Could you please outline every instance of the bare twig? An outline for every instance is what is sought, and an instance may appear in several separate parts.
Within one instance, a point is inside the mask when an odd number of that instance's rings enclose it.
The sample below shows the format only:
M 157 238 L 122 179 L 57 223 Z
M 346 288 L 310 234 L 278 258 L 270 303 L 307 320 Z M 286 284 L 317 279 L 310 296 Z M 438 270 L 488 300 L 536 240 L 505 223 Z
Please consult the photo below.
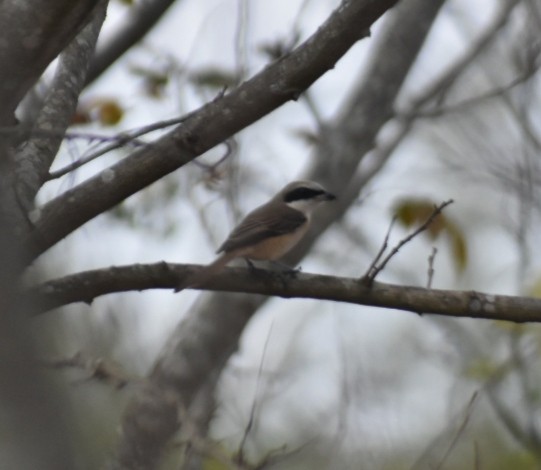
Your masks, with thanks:
M 108 145 L 58 170 L 49 172 L 49 180 L 55 179 L 65 175 L 107 153 L 117 149 L 129 143 L 134 143 L 137 145 L 143 145 L 147 144 L 137 139 L 140 137 L 154 131 L 180 124 L 192 116 L 194 112 L 190 112 L 182 117 L 161 121 L 133 130 L 127 131 L 114 137 L 114 141 Z M 80 137 L 87 138 L 86 134 L 79 134 Z M 77 135 L 71 132 L 67 137 Z M 104 136 L 96 136 L 97 138 L 104 139 Z
M 508 92 L 515 87 L 525 82 L 531 78 L 537 70 L 532 68 L 514 79 L 506 85 L 500 86 L 474 97 L 462 100 L 462 101 L 452 104 L 442 105 L 432 109 L 416 110 L 418 111 L 412 110 L 405 114 L 400 114 L 398 115 L 408 117 L 413 114 L 416 118 L 428 118 L 441 116 L 444 114 L 454 112 L 465 111 L 468 107 L 476 105 L 483 101 L 490 100 L 488 99 L 499 97 Z
M 256 381 L 256 386 L 253 400 L 251 406 L 249 418 L 248 422 L 245 427 L 243 436 L 241 440 L 235 461 L 242 465 L 245 463 L 245 457 L 244 452 L 247 439 L 255 423 L 255 416 L 258 404 L 257 401 L 262 377 L 264 360 L 267 352 L 272 330 L 272 325 L 267 335 L 263 349 L 262 355 L 258 370 Z
M 129 131 L 112 135 L 93 132 L 75 131 L 67 131 L 62 128 L 33 128 L 22 123 L 17 126 L 4 127 L 0 127 L 0 136 L 5 136 L 9 138 L 11 135 L 16 140 L 22 141 L 31 138 L 59 138 L 70 141 L 77 140 L 86 140 L 97 145 L 102 143 L 113 142 L 123 145 L 127 143 L 133 144 L 134 147 L 146 145 L 146 142 L 138 139 L 133 135 L 129 135 Z M 172 124 L 165 123 L 164 127 Z M 162 122 L 156 124 L 162 124 Z
M 135 2 L 130 6 L 129 13 L 122 23 L 117 27 L 115 32 L 102 47 L 99 47 L 93 60 L 90 69 L 87 80 L 87 84 L 91 83 L 103 73 L 106 69 L 135 44 L 142 40 L 145 36 L 155 25 L 162 16 L 174 2 L 173 0 L 152 0 L 154 1 Z
M 226 148 L 223 154 L 215 163 L 209 164 L 203 162 L 199 160 L 193 160 L 193 163 L 197 166 L 210 172 L 210 173 L 214 173 L 219 166 L 234 153 L 237 149 L 237 144 L 233 137 L 222 143 Z
M 461 437 L 465 430 L 471 417 L 475 401 L 478 395 L 478 392 L 474 392 L 466 408 L 465 412 L 464 417 L 446 451 L 442 457 L 440 461 L 434 468 L 436 470 L 442 469 L 446 461 L 458 442 L 459 438 Z
M 376 268 L 376 266 L 379 261 L 388 247 L 388 241 L 393 227 L 396 220 L 396 216 L 394 216 L 390 224 L 387 232 L 381 247 L 373 261 L 370 266 L 366 272 L 362 277 L 362 279 L 370 278 L 373 272 Z
M 409 467 L 409 470 L 417 470 L 424 469 L 439 470 L 443 468 L 447 468 L 446 462 L 458 443 L 459 439 L 463 436 L 472 415 L 475 403 L 479 395 L 479 391 L 475 391 L 472 395 L 464 410 L 459 410 L 448 422 L 448 423 L 435 439 L 427 445 L 427 449 L 423 454 L 413 465 Z
M 240 0 L 238 4 L 237 21 L 235 35 L 235 56 L 237 76 L 240 80 L 244 80 L 246 76 L 246 72 L 248 69 L 247 57 L 248 41 L 247 26 L 249 19 L 250 13 L 249 9 L 250 3 L 245 0 Z
M 161 121 L 125 132 L 116 136 L 115 141 L 108 145 L 74 162 L 59 170 L 55 171 L 49 173 L 49 180 L 58 178 L 80 167 L 113 150 L 115 150 L 129 143 L 134 143 L 138 145 L 152 145 L 138 140 L 138 137 L 159 130 L 169 127 L 181 124 L 195 115 L 197 111 L 192 111 L 180 117 Z M 222 97 L 226 90 L 225 89 L 220 91 L 214 99 L 218 99 Z M 228 155 L 227 153 L 223 158 L 225 159 Z M 222 162 L 221 161 L 214 165 L 215 166 Z
M 416 230 L 399 242 L 378 266 L 374 263 L 374 267 L 369 270 L 368 274 L 361 278 L 363 282 L 369 285 L 373 282 L 376 277 L 385 267 L 388 263 L 398 252 L 402 247 L 428 228 L 439 214 L 441 213 L 444 208 L 455 201 L 451 199 L 440 204 L 439 206 L 435 207 L 432 213 L 423 224 L 419 226 Z M 382 257 L 381 256 L 378 252 L 378 257 Z M 386 246 L 386 240 L 383 245 Z
M 464 70 L 474 62 L 493 40 L 497 33 L 506 25 L 512 10 L 520 2 L 517 0 L 511 0 L 503 2 L 500 9 L 494 17 L 492 21 L 476 40 L 472 42 L 472 47 L 466 53 L 453 63 L 435 80 L 425 89 L 422 95 L 414 98 L 408 109 L 397 114 L 408 117 L 412 113 L 419 114 L 421 109 L 432 100 L 441 101 L 441 97 L 447 93 Z

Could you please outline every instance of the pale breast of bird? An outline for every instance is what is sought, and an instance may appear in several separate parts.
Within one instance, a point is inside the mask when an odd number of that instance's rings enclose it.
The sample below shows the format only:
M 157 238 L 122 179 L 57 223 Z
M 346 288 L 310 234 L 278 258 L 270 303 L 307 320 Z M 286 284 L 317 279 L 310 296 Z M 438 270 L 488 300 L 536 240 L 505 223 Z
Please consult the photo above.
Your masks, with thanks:
M 256 260 L 269 260 L 273 261 L 282 257 L 296 245 L 305 234 L 308 229 L 308 222 L 299 227 L 294 233 L 272 237 L 264 240 L 252 246 L 246 248 L 240 256 Z

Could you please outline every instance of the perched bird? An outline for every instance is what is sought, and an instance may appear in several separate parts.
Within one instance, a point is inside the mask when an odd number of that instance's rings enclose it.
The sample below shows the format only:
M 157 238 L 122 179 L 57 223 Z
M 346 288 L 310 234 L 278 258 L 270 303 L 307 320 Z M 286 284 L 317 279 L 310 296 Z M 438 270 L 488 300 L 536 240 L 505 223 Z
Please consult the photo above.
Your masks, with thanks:
M 298 243 L 308 230 L 312 213 L 322 202 L 334 200 L 335 196 L 327 191 L 320 184 L 310 181 L 295 181 L 287 185 L 269 201 L 249 213 L 230 234 L 217 251 L 220 256 L 200 271 L 177 287 L 176 291 L 189 287 L 198 287 L 203 285 L 213 276 L 219 272 L 232 260 L 236 258 L 244 258 L 248 260 L 267 260 L 274 261 L 282 257 Z

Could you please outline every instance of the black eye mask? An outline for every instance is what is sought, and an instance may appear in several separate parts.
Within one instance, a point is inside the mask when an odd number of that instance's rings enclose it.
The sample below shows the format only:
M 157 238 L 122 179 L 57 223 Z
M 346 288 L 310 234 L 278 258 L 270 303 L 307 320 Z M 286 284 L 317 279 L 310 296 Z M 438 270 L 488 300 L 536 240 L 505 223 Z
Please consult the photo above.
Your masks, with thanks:
M 284 195 L 284 202 L 289 203 L 294 201 L 303 200 L 307 200 L 312 199 L 316 197 L 325 193 L 325 190 L 314 189 L 306 187 L 299 187 L 289 192 Z

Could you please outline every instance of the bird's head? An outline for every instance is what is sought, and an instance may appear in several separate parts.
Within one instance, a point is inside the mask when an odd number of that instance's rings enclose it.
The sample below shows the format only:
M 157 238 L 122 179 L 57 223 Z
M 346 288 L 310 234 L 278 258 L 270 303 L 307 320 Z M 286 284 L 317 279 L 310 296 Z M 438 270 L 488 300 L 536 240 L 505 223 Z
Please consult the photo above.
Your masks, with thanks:
M 336 196 L 326 190 L 318 183 L 310 181 L 297 181 L 287 184 L 275 197 L 292 208 L 300 211 L 308 215 L 317 207 L 322 203 L 336 199 Z

